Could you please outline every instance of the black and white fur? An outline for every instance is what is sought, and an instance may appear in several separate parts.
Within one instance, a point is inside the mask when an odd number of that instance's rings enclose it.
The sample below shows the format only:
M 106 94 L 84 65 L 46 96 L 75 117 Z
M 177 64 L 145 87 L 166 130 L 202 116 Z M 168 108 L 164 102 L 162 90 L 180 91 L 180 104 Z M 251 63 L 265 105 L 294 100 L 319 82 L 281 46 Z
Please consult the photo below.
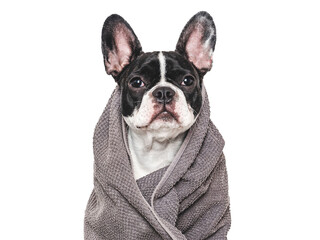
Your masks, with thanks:
M 190 19 L 183 30 L 178 41 L 175 51 L 161 52 L 152 52 L 144 53 L 138 39 L 129 24 L 120 15 L 112 15 L 106 19 L 102 32 L 102 50 L 106 72 L 114 77 L 121 90 L 121 109 L 124 120 L 129 127 L 128 134 L 128 140 L 134 176 L 137 179 L 170 164 L 182 143 L 187 131 L 195 122 L 202 104 L 202 95 L 201 95 L 203 76 L 211 69 L 212 59 L 216 38 L 215 26 L 211 16 L 206 12 L 199 12 Z

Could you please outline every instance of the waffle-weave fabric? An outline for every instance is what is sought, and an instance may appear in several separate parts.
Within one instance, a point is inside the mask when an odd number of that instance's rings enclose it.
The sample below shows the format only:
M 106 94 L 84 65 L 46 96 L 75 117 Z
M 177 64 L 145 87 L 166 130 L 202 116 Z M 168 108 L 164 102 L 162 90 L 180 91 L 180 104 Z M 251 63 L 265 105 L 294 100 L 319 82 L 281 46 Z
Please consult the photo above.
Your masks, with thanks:
M 114 91 L 96 126 L 93 139 L 94 159 L 94 188 L 88 202 L 85 213 L 84 226 L 84 240 L 155 240 L 159 239 L 190 240 L 202 240 L 206 239 L 219 240 L 225 240 L 231 224 L 229 205 L 228 183 L 225 158 L 223 153 L 224 141 L 221 135 L 210 119 L 210 109 L 207 95 L 203 85 L 203 103 L 198 117 L 195 123 L 189 130 L 180 149 L 172 162 L 169 166 L 154 172 L 136 181 L 130 164 L 130 153 L 127 142 L 127 127 L 122 118 L 120 104 L 121 92 L 118 86 Z

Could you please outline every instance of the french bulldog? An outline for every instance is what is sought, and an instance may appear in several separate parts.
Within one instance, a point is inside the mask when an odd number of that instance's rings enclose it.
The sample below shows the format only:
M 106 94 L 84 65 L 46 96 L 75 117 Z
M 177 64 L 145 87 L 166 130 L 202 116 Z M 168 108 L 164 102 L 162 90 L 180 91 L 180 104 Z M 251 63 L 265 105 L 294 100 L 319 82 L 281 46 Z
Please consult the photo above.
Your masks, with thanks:
M 104 23 L 102 33 L 102 50 L 106 73 L 112 75 L 121 90 L 121 111 L 124 120 L 128 127 L 128 143 L 131 156 L 131 163 L 135 180 L 170 164 L 182 143 L 189 128 L 195 123 L 202 104 L 202 97 L 203 77 L 212 68 L 212 57 L 216 40 L 216 30 L 212 17 L 206 12 L 199 12 L 190 19 L 184 28 L 177 43 L 175 51 L 165 51 L 143 52 L 140 42 L 129 24 L 120 16 L 115 14 L 108 17 Z

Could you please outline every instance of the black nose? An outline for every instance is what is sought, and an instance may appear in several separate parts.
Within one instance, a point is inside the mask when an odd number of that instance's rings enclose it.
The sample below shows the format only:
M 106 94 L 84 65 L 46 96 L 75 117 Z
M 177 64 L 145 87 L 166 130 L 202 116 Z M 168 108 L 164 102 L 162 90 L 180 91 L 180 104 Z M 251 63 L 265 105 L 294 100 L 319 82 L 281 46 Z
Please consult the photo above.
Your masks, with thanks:
M 168 87 L 157 87 L 152 93 L 152 94 L 156 99 L 159 103 L 170 103 L 172 101 L 173 97 L 175 94 L 174 90 Z

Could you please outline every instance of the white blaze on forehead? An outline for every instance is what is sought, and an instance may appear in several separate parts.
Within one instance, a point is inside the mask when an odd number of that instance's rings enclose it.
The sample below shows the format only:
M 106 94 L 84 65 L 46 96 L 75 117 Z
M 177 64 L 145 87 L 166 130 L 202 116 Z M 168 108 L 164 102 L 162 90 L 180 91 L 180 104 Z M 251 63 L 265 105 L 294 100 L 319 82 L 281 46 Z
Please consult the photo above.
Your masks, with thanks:
M 165 82 L 166 66 L 166 60 L 162 52 L 159 52 L 158 59 L 159 57 L 160 67 L 160 73 L 161 79 L 160 77 L 160 82 Z

